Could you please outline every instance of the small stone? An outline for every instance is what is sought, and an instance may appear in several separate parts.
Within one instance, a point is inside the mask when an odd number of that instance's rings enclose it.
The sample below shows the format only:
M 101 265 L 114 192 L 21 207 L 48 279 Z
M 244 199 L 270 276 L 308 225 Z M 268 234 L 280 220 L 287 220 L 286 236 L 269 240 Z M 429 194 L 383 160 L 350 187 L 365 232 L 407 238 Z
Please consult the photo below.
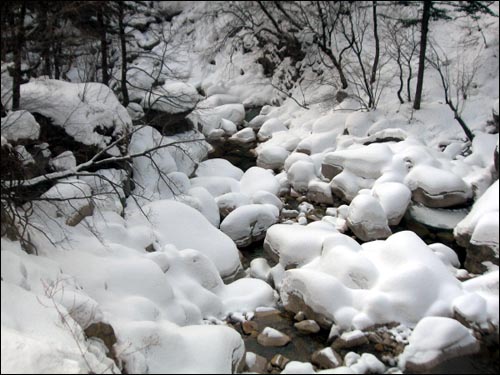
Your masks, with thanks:
M 264 373 L 267 371 L 268 363 L 267 359 L 264 357 L 257 354 L 251 352 L 247 352 L 246 355 L 246 364 L 248 368 L 248 372 L 259 373 Z
M 280 311 L 275 309 L 269 309 L 271 310 L 260 311 L 256 311 L 254 316 L 254 320 L 257 320 L 270 317 L 272 316 L 279 315 L 280 313 Z
M 300 322 L 304 320 L 305 320 L 306 317 L 303 311 L 299 311 L 296 315 L 295 313 L 294 319 L 295 321 Z
M 318 324 L 313 320 L 304 320 L 294 324 L 295 328 L 299 330 L 299 331 L 303 333 L 310 334 L 316 333 L 320 331 L 320 328 Z
M 363 332 L 359 330 L 348 332 L 343 333 L 340 338 L 339 338 L 332 344 L 332 348 L 336 350 L 347 349 L 364 345 L 369 343 L 368 339 Z
M 290 337 L 279 331 L 269 327 L 267 327 L 258 335 L 257 340 L 260 345 L 268 347 L 281 347 L 287 345 L 291 341 Z
M 311 362 L 318 367 L 324 369 L 330 369 L 335 368 L 341 365 L 343 361 L 340 355 L 330 347 L 328 347 L 321 350 L 314 352 L 311 357 Z
M 272 366 L 277 367 L 281 369 L 284 369 L 286 365 L 290 362 L 290 359 L 280 354 L 276 354 L 271 360 L 271 362 L 270 362 Z
M 381 343 L 376 343 L 374 347 L 376 351 L 381 352 L 385 351 L 384 350 L 384 345 Z
M 254 332 L 258 330 L 258 325 L 256 322 L 252 321 L 244 321 L 242 324 L 242 330 L 246 335 L 250 335 L 253 331 Z

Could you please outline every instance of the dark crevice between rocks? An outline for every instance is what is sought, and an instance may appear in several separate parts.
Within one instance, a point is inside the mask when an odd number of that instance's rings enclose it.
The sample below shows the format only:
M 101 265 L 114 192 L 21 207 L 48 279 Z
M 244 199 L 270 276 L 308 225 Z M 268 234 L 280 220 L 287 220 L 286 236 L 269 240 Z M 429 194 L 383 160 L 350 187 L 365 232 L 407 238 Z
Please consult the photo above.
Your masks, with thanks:
M 190 111 L 174 114 L 159 111 L 150 109 L 145 112 L 145 115 L 141 122 L 143 122 L 153 127 L 159 131 L 162 135 L 167 136 L 171 136 L 176 134 L 185 132 L 190 131 L 194 129 L 194 124 L 185 116 L 189 115 Z

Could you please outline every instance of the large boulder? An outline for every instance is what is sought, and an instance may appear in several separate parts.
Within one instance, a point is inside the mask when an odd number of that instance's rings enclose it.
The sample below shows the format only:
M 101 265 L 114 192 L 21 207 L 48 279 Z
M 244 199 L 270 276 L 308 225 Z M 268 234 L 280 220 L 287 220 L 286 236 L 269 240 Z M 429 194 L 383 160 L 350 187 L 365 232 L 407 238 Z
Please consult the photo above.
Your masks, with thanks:
M 476 353 L 479 351 L 479 343 L 472 334 L 471 331 L 455 320 L 443 317 L 426 317 L 417 324 L 409 339 L 409 344 L 399 358 L 399 366 L 406 369 L 406 371 L 413 373 L 428 371 L 439 364 L 449 359 Z
M 360 194 L 352 201 L 348 211 L 347 223 L 349 227 L 357 237 L 363 241 L 368 241 L 378 239 L 384 239 L 391 235 L 391 231 L 388 225 L 387 215 L 380 203 L 377 199 L 370 195 L 366 194 Z
M 467 253 L 465 265 L 470 272 L 477 273 L 482 273 L 487 270 L 486 262 L 499 265 L 499 233 L 498 229 L 499 225 L 499 184 L 498 179 L 479 199 L 474 205 L 470 213 L 461 221 L 456 226 L 454 232 L 455 239 L 459 244 L 467 249 Z
M 249 245 L 253 242 L 260 240 L 264 237 L 266 232 L 269 227 L 277 222 L 279 217 L 279 211 L 276 206 L 269 204 L 252 204 L 243 206 L 237 208 L 227 215 L 220 225 L 220 229 L 234 241 L 238 247 L 244 247 Z
M 443 208 L 466 204 L 472 197 L 472 189 L 465 181 L 454 173 L 450 171 L 438 168 L 428 165 L 417 165 L 411 170 L 405 178 L 405 184 L 411 189 L 413 201 L 420 203 L 432 208 Z

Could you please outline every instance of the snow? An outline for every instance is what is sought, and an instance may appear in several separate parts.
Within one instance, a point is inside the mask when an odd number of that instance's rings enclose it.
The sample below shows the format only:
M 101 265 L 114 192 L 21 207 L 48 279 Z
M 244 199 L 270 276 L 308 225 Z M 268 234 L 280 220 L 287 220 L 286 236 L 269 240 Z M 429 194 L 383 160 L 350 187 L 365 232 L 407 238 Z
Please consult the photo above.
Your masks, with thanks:
M 405 178 L 405 182 L 412 191 L 418 188 L 420 188 L 430 195 L 435 196 L 439 196 L 448 193 L 454 193 L 462 195 L 464 200 L 470 198 L 472 194 L 470 187 L 458 176 L 451 172 L 446 170 L 440 169 L 430 166 L 419 165 L 414 167 Z
M 21 98 L 20 107 L 25 110 L 38 113 L 52 120 L 54 125 L 64 128 L 67 134 L 79 142 L 86 145 L 93 145 L 103 148 L 111 142 L 112 138 L 119 138 L 125 131 L 131 127 L 131 119 L 127 111 L 120 103 L 112 91 L 105 85 L 98 83 L 85 83 L 79 84 L 41 78 L 21 85 Z M 102 135 L 95 131 L 100 128 L 111 134 L 111 136 Z M 60 98 L 64 98 L 62 104 Z
M 208 135 L 211 131 L 221 127 L 221 120 L 225 119 L 230 121 L 236 125 L 241 125 L 245 116 L 245 110 L 242 104 L 225 104 L 212 108 L 197 108 L 188 116 L 193 122 L 201 127 L 203 134 Z
M 281 374 L 311 374 L 315 373 L 314 369 L 311 363 L 307 362 L 291 361 L 287 363 Z
M 253 142 L 257 139 L 253 130 L 249 128 L 245 128 L 237 132 L 230 137 L 230 140 L 240 143 L 249 143 Z
M 282 168 L 289 154 L 289 152 L 284 148 L 279 146 L 271 145 L 267 145 L 258 151 L 257 164 L 261 168 L 277 170 Z
M 276 196 L 279 192 L 280 187 L 278 182 L 274 175 L 271 171 L 258 167 L 252 167 L 245 172 L 240 181 L 241 187 L 241 192 L 251 196 L 255 193 L 262 191 L 266 191 Z
M 259 132 L 257 134 L 259 141 L 265 141 L 271 138 L 272 138 L 273 134 L 274 133 L 282 131 L 287 131 L 288 129 L 279 118 L 272 118 L 265 121 L 260 128 Z
M 192 110 L 200 99 L 200 96 L 195 87 L 185 82 L 169 80 L 164 83 L 161 87 L 148 90 L 144 90 L 144 92 L 141 104 L 146 109 L 152 109 L 163 112 L 173 114 L 186 112 Z
M 470 239 L 477 232 L 475 240 L 477 244 L 486 243 L 491 243 L 494 248 L 496 247 L 498 254 L 498 224 L 499 198 L 499 183 L 498 179 L 475 203 L 470 213 L 461 221 L 457 224 L 454 230 L 455 237 L 463 236 Z
M 35 140 L 39 138 L 40 132 L 40 126 L 31 113 L 25 110 L 18 111 L 9 111 L 6 116 L 1 118 L 1 132 L 3 137 L 8 141 L 29 140 Z
M 150 225 L 155 231 L 155 235 L 161 245 L 172 244 L 181 249 L 189 248 L 198 250 L 207 255 L 215 264 L 222 277 L 227 277 L 235 274 L 241 268 L 236 247 L 230 238 L 213 227 L 207 219 L 196 210 L 184 204 L 178 202 L 166 200 L 159 200 L 142 207 L 142 211 L 147 215 L 147 220 L 140 211 L 131 215 L 126 221 L 132 225 Z
M 370 195 L 366 194 L 360 194 L 354 198 L 350 205 L 347 220 L 348 225 L 359 238 L 364 241 L 385 238 L 391 234 L 391 230 L 388 226 L 388 221 L 386 212 L 377 199 Z
M 208 177 L 212 176 L 225 177 L 230 177 L 235 179 L 240 180 L 243 175 L 243 171 L 240 169 L 234 166 L 228 161 L 224 159 L 211 159 L 203 161 L 199 165 L 195 172 L 195 177 Z
M 367 243 L 361 246 L 345 235 L 337 234 L 326 239 L 322 245 L 323 252 L 316 254 L 316 259 L 298 269 L 286 271 L 280 291 L 285 306 L 290 294 L 300 295 L 308 306 L 345 329 L 354 328 L 360 329 L 379 323 L 394 321 L 412 325 L 416 323 L 425 316 L 434 315 L 447 316 L 451 315 L 453 300 L 464 293 L 460 284 L 439 257 L 413 233 L 407 231 L 394 234 L 385 241 L 376 241 Z M 327 296 L 336 295 L 334 301 Z M 274 225 L 267 234 L 272 233 Z
M 227 215 L 220 225 L 221 231 L 230 237 L 234 241 L 237 246 L 241 247 L 246 246 L 257 240 L 263 238 L 267 229 L 278 221 L 279 215 L 279 210 L 275 205 L 267 204 L 251 204 L 236 208 Z
M 273 338 L 279 338 L 283 337 L 283 333 L 273 328 L 269 327 L 265 327 L 262 332 L 262 334 L 268 337 Z
M 435 365 L 443 360 L 439 358 L 444 355 L 457 356 L 464 354 L 461 350 L 468 348 L 467 353 L 473 353 L 479 351 L 479 346 L 471 331 L 455 320 L 441 317 L 426 317 L 419 322 L 415 327 L 409 339 L 409 344 L 399 358 L 399 366 L 403 368 L 410 362 L 416 365 L 422 365 L 428 363 Z M 470 347 L 474 348 L 471 351 Z
M 65 151 L 56 156 L 49 161 L 49 165 L 56 171 L 70 170 L 71 169 L 75 168 L 77 164 L 76 159 L 72 151 Z
M 240 185 L 239 181 L 233 178 L 229 177 L 211 176 L 205 177 L 197 177 L 190 179 L 191 186 L 196 187 L 203 187 L 215 198 L 216 198 L 228 193 L 238 193 L 240 190 Z
M 264 248 L 269 250 L 272 254 L 278 257 L 280 264 L 284 267 L 291 265 L 304 264 L 316 257 L 320 255 L 323 243 L 327 237 L 335 234 L 336 230 L 331 226 L 327 224 L 316 224 L 312 223 L 304 227 L 297 224 L 288 225 L 284 224 L 277 224 L 268 229 L 265 239 Z
M 403 184 L 395 182 L 386 182 L 384 183 L 376 184 L 372 189 L 373 196 L 377 198 L 385 213 L 386 213 L 389 225 L 398 225 L 405 213 L 411 199 L 411 191 Z

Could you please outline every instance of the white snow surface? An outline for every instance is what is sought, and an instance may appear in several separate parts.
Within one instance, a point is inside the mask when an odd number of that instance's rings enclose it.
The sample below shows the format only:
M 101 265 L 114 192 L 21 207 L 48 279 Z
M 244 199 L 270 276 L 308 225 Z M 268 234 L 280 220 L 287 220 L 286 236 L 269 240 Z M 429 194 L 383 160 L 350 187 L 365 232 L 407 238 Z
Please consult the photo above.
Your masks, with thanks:
M 25 110 L 8 112 L 6 116 L 1 118 L 1 131 L 2 135 L 7 141 L 28 140 L 37 140 L 40 134 L 40 125 L 36 121 L 33 115 L 29 112 Z
M 120 103 L 112 91 L 105 85 L 98 83 L 71 83 L 57 80 L 45 79 L 37 79 L 21 85 L 21 96 L 20 107 L 25 110 L 42 114 L 52 120 L 54 125 L 63 128 L 67 134 L 79 142 L 86 145 L 93 145 L 103 148 L 111 142 L 111 137 L 99 134 L 96 129 L 100 128 L 118 139 L 131 125 L 131 119 L 127 111 Z M 65 98 L 62 104 L 60 98 Z
M 435 360 L 442 354 L 452 352 L 471 345 L 476 345 L 479 351 L 479 346 L 471 331 L 455 320 L 443 317 L 426 317 L 419 322 L 415 327 L 409 339 L 409 344 L 399 358 L 399 366 L 404 368 L 406 363 L 410 361 L 417 364 L 421 364 Z

